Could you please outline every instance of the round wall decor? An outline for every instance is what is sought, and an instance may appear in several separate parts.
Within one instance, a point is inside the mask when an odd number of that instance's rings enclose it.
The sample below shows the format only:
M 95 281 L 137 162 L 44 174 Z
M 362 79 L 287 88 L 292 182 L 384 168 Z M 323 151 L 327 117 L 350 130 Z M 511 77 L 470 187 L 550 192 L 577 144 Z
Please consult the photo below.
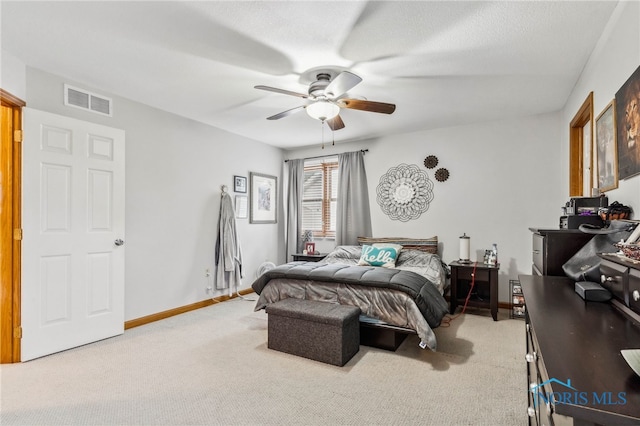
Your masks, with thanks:
M 433 183 L 425 172 L 421 171 L 416 165 L 401 164 L 389 169 L 386 174 L 381 177 L 377 190 L 377 201 L 384 213 L 394 220 L 399 220 L 404 222 L 418 218 L 423 213 L 428 210 L 430 202 L 434 199 L 433 188 Z
M 435 177 L 439 182 L 443 182 L 447 180 L 448 179 L 450 175 L 448 170 L 445 168 L 439 168 L 435 173 Z
M 437 166 L 437 165 L 439 161 L 437 157 L 433 155 L 430 155 L 425 158 L 424 163 L 425 167 L 431 169 Z

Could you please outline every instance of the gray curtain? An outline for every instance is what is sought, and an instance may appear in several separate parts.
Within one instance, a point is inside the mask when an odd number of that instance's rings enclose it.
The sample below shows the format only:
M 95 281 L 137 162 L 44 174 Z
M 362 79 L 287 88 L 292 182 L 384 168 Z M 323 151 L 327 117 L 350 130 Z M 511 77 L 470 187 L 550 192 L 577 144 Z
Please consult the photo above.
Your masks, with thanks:
M 285 252 L 286 256 L 285 263 L 292 260 L 291 255 L 295 253 L 300 253 L 299 247 L 302 224 L 302 206 L 304 175 L 304 159 L 295 159 L 284 162 L 283 173 L 283 193 L 288 196 L 282 197 L 284 202 L 284 206 L 283 210 L 284 214 L 285 231 Z
M 340 154 L 338 157 L 339 169 L 336 233 L 336 245 L 357 245 L 357 236 L 372 236 L 372 230 L 367 181 L 364 160 L 364 153 L 359 151 Z

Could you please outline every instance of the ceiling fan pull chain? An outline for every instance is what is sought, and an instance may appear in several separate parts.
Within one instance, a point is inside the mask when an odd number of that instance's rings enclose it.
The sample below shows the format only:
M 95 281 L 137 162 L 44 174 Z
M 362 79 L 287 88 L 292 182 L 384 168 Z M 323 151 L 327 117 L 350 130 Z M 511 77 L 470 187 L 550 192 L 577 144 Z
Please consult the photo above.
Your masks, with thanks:
M 321 121 L 322 135 L 322 143 L 321 148 L 324 149 L 324 121 Z

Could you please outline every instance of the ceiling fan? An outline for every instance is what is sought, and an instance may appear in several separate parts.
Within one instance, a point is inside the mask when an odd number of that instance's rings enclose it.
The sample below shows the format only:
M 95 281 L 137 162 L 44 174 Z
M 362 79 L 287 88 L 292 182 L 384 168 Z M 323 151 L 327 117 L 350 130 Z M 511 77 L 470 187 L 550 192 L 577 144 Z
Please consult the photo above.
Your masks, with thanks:
M 316 80 L 309 85 L 308 94 L 300 93 L 268 86 L 261 85 L 253 86 L 257 89 L 308 99 L 309 103 L 276 114 L 266 118 L 270 120 L 276 120 L 290 115 L 304 109 L 311 117 L 327 123 L 330 128 L 335 131 L 345 127 L 344 123 L 339 114 L 341 108 L 351 109 L 388 114 L 392 114 L 397 106 L 393 104 L 344 97 L 348 91 L 361 82 L 362 78 L 348 71 L 343 71 L 338 74 L 329 70 L 316 70 L 315 75 Z

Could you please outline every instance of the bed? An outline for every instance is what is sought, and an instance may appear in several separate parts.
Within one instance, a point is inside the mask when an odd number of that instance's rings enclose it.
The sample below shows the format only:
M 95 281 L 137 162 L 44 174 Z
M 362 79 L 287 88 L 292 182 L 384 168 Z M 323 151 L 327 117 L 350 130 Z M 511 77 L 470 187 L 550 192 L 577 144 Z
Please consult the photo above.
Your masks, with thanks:
M 360 307 L 362 314 L 360 318 L 361 330 L 371 334 L 370 338 L 376 340 L 380 331 L 383 340 L 393 338 L 398 346 L 399 336 L 415 333 L 420 337 L 420 347 L 436 351 L 437 343 L 433 329 L 439 326 L 448 311 L 448 305 L 443 296 L 446 290 L 448 269 L 437 253 L 437 237 L 424 240 L 403 238 L 389 239 L 360 238 L 357 246 L 338 246 L 320 262 L 306 262 L 298 261 L 286 263 L 268 271 L 257 279 L 251 286 L 259 296 L 255 306 L 256 311 L 263 309 L 269 304 L 288 298 L 313 300 Z M 387 256 L 395 250 L 396 254 L 392 262 Z

